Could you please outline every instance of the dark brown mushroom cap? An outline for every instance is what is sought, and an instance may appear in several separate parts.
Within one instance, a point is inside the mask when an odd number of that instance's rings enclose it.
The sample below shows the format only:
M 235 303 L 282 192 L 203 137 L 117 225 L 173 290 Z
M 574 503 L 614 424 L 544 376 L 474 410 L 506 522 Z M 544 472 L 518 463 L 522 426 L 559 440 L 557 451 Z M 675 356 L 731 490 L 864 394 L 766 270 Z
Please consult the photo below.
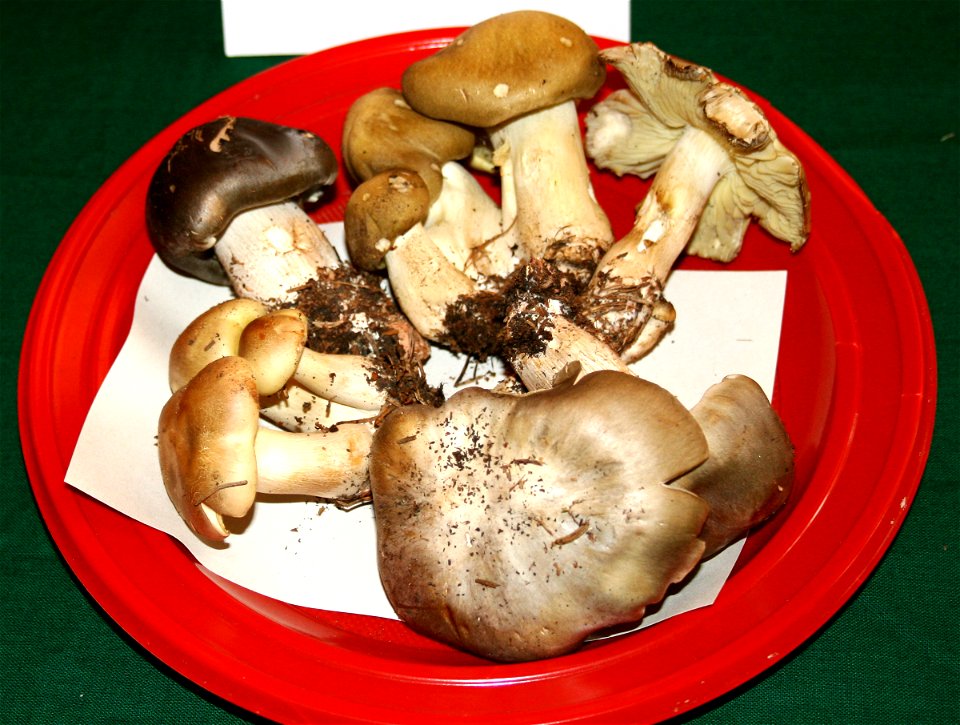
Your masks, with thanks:
M 605 81 L 605 64 L 600 60 L 596 43 L 578 26 L 565 18 L 541 11 L 517 11 L 499 15 L 472 26 L 436 53 L 410 65 L 401 77 L 403 94 L 414 109 L 427 116 L 484 128 L 489 128 L 526 113 L 571 100 L 591 98 Z
M 398 89 L 383 87 L 364 94 L 352 104 L 345 119 L 342 143 L 344 165 L 354 180 L 361 183 L 385 171 L 404 169 L 417 172 L 422 178 L 430 193 L 430 202 L 438 198 L 442 184 L 441 167 L 447 162 L 465 158 L 473 152 L 476 139 L 473 131 L 454 124 L 427 117 L 411 109 Z
M 704 546 L 698 536 L 709 509 L 701 498 L 666 483 L 705 461 L 707 442 L 692 415 L 667 391 L 627 373 L 602 371 L 548 390 L 525 395 L 504 395 L 472 387 L 459 392 L 439 408 L 417 405 L 395 409 L 375 434 L 369 463 L 378 539 L 378 558 L 384 590 L 399 616 L 411 626 L 438 639 L 495 660 L 516 661 L 557 655 L 574 649 L 591 631 L 640 619 L 646 606 L 662 599 L 669 584 L 681 580 L 698 562 Z
M 227 278 L 220 264 L 210 251 L 236 214 L 261 206 L 314 196 L 335 181 L 338 163 L 326 141 L 310 132 L 244 117 L 223 117 L 196 127 L 181 137 L 155 171 L 147 192 L 146 219 L 149 236 L 160 258 L 174 269 L 209 282 L 226 285 Z

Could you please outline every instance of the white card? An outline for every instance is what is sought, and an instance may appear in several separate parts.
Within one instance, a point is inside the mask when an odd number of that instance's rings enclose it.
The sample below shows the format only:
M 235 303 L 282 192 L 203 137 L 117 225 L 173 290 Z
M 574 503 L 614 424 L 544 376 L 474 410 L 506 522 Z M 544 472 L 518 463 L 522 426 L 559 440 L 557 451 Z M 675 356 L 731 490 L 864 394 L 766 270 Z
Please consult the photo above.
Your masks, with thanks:
M 559 0 L 520 3 L 501 0 L 488 0 L 482 3 L 434 2 L 373 3 L 361 1 L 335 4 L 312 0 L 221 0 L 224 46 L 227 57 L 248 56 L 300 55 L 367 38 L 421 29 L 469 26 L 495 15 L 519 9 L 544 10 L 564 17 L 576 23 L 591 35 L 628 42 L 630 33 L 630 0 L 606 0 L 590 3 Z

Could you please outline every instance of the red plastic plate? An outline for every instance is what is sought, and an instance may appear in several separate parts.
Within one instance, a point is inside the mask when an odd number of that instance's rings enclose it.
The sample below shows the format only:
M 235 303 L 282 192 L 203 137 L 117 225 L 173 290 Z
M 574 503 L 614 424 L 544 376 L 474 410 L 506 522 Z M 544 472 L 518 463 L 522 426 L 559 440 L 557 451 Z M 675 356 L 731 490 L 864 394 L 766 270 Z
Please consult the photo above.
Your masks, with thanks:
M 76 576 L 114 620 L 153 654 L 193 681 L 245 709 L 285 722 L 366 720 L 488 722 L 604 720 L 616 713 L 635 722 L 664 719 L 720 696 L 776 663 L 826 623 L 869 575 L 906 517 L 926 460 L 934 416 L 935 352 L 930 319 L 916 273 L 897 235 L 843 170 L 803 132 L 754 94 L 787 146 L 797 153 L 807 169 L 814 210 L 810 242 L 796 255 L 754 227 L 732 269 L 788 269 L 785 316 L 774 400 L 797 447 L 798 487 L 787 509 L 749 539 L 736 568 L 716 603 L 625 637 L 594 643 L 578 653 L 546 661 L 508 666 L 488 663 L 414 635 L 399 622 L 298 608 L 251 593 L 207 574 L 175 541 L 68 488 L 63 478 L 86 413 L 128 331 L 139 281 L 152 253 L 143 222 L 144 194 L 151 173 L 177 137 L 191 127 L 223 114 L 246 115 L 313 130 L 337 148 L 345 112 L 355 98 L 376 86 L 395 86 L 407 64 L 450 42 L 455 30 L 433 30 L 372 39 L 290 61 L 229 88 L 160 133 L 119 169 L 91 199 L 63 240 L 38 291 L 23 349 L 19 388 L 20 422 L 26 463 L 42 516 Z M 598 173 L 597 192 L 619 233 L 625 232 L 646 184 Z M 335 198 L 316 215 L 319 222 L 340 219 L 349 190 L 341 174 Z M 687 268 L 718 268 L 707 262 L 684 260 Z

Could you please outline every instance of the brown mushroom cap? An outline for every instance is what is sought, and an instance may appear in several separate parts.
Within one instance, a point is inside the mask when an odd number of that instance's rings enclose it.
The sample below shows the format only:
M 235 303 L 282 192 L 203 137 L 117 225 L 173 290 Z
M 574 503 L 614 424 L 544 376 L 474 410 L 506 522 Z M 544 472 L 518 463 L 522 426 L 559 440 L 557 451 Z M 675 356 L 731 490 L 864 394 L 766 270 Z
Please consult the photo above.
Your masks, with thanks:
M 411 109 L 398 89 L 384 87 L 372 91 L 358 98 L 351 106 L 345 119 L 342 144 L 344 164 L 353 178 L 358 181 L 365 181 L 382 172 L 403 169 L 418 173 L 428 188 L 431 202 L 439 196 L 442 183 L 441 168 L 444 163 L 470 156 L 475 146 L 475 136 L 472 131 L 454 124 L 429 118 Z
M 427 116 L 483 128 L 489 128 L 526 113 L 566 101 L 593 97 L 605 80 L 605 64 L 599 59 L 597 45 L 579 26 L 564 18 L 541 11 L 517 11 L 496 16 L 470 27 L 438 52 L 410 65 L 401 77 L 403 94 L 414 109 Z
M 357 187 L 351 195 L 344 212 L 345 238 L 351 260 L 359 267 L 368 271 L 380 270 L 384 265 L 384 259 L 392 241 L 416 225 L 425 221 L 429 212 L 431 202 L 429 189 L 420 174 L 411 170 L 391 169 L 372 176 Z
M 701 498 L 665 484 L 702 463 L 708 452 L 703 434 L 690 413 L 662 388 L 628 374 L 602 371 L 546 391 L 516 397 L 470 387 L 456 394 L 441 407 L 409 406 L 391 412 L 373 438 L 370 476 L 375 508 L 380 574 L 388 597 L 400 617 L 421 632 L 488 658 L 505 661 L 529 660 L 570 651 L 597 629 L 640 619 L 646 606 L 660 600 L 671 583 L 683 579 L 699 560 L 704 546 L 698 535 L 709 508 Z
M 295 374 L 305 350 L 308 334 L 308 324 L 305 316 L 299 309 L 285 308 L 264 315 L 250 322 L 241 333 L 237 350 L 237 354 L 246 359 L 251 365 L 260 396 L 270 396 L 279 392 Z
M 221 541 L 228 535 L 221 516 L 244 516 L 254 501 L 258 476 L 254 444 L 259 426 L 259 398 L 250 365 L 240 357 L 225 357 L 214 361 L 205 367 L 186 385 L 177 390 L 162 409 L 158 426 L 158 449 L 162 477 L 168 494 L 176 509 L 188 526 L 204 540 Z
M 309 132 L 243 117 L 225 117 L 201 125 L 187 132 L 176 143 L 154 173 L 147 192 L 146 219 L 149 236 L 160 258 L 174 269 L 210 282 L 227 285 L 227 279 L 217 259 L 209 252 L 235 216 L 247 210 L 289 200 L 297 200 L 315 195 L 335 181 L 337 163 L 332 151 L 323 139 Z
M 232 298 L 216 305 L 196 317 L 178 336 L 171 348 L 168 366 L 168 374 L 171 391 L 175 391 L 188 383 L 198 372 L 215 359 L 237 354 L 243 331 L 252 321 L 268 313 L 267 308 L 260 302 L 246 298 Z
M 697 494 L 710 504 L 710 512 L 701 535 L 707 545 L 705 557 L 717 552 L 771 516 L 784 505 L 791 491 L 794 473 L 794 450 L 781 421 L 757 383 L 744 375 L 732 375 L 711 387 L 691 411 L 705 433 L 710 450 L 710 457 L 705 463 L 676 481 L 674 485 Z

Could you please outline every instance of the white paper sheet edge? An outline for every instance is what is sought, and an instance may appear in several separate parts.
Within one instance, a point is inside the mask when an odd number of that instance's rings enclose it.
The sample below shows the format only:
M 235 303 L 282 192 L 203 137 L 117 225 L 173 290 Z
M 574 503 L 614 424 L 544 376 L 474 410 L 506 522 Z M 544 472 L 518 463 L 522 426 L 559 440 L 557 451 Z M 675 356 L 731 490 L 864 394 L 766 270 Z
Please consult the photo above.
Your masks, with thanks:
M 170 393 L 166 383 L 166 361 L 172 341 L 197 314 L 228 297 L 228 291 L 176 275 L 154 258 L 139 289 L 130 336 L 112 366 L 90 410 L 66 475 L 67 483 L 136 520 L 170 534 L 183 543 L 200 564 L 224 578 L 259 593 L 302 606 L 391 618 L 397 618 L 382 591 L 376 566 L 374 525 L 371 507 L 345 512 L 310 501 L 282 502 L 258 501 L 247 529 L 228 538 L 228 545 L 217 549 L 199 541 L 181 521 L 167 497 L 160 480 L 155 447 L 156 419 Z M 673 274 L 667 286 L 681 323 L 652 354 L 634 366 L 639 374 L 670 389 L 688 408 L 694 405 L 706 388 L 732 372 L 752 376 L 770 396 L 773 387 L 787 272 L 679 271 Z M 687 610 L 712 603 L 736 561 L 742 542 L 704 563 L 690 582 L 666 599 L 662 607 L 643 622 L 645 626 Z M 461 369 L 461 360 L 438 352 L 426 369 L 432 382 L 454 379 Z M 333 242 L 342 244 L 342 225 L 326 225 L 325 230 Z

